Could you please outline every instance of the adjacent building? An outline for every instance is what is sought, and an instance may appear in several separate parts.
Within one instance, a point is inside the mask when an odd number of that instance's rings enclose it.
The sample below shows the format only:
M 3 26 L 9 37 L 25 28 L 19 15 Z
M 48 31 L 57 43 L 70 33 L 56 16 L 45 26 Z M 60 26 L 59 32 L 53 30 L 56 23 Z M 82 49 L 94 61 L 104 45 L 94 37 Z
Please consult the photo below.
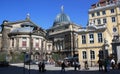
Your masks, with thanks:
M 88 12 L 89 18 L 88 24 L 87 27 L 80 29 L 78 33 L 79 37 L 78 44 L 79 42 L 78 46 L 79 45 L 78 49 L 79 53 L 79 61 L 82 63 L 84 63 L 84 61 L 88 61 L 89 66 L 97 65 L 97 61 L 100 59 L 104 59 L 103 60 L 109 56 L 111 57 L 110 54 L 112 54 L 117 51 L 116 50 L 112 49 L 112 45 L 111 45 L 113 37 L 116 37 L 117 35 L 117 40 L 115 40 L 119 42 L 120 26 L 120 7 L 119 0 L 99 0 L 98 2 L 92 5 L 91 6 L 91 7 Z
M 52 50 L 52 42 L 46 39 L 46 31 L 37 25 L 33 23 L 30 19 L 30 17 L 28 14 L 25 20 L 22 20 L 14 22 L 10 22 L 6 20 L 4 21 L 3 22 L 1 26 L 2 26 L 2 28 L 0 36 L 0 41 L 2 45 L 0 46 L 1 48 L 1 52 L 6 52 L 6 60 L 12 60 L 12 55 L 17 53 L 21 54 L 24 53 L 29 54 L 31 55 L 31 59 L 35 61 L 40 61 L 47 58 L 48 59 L 52 56 L 50 55 Z

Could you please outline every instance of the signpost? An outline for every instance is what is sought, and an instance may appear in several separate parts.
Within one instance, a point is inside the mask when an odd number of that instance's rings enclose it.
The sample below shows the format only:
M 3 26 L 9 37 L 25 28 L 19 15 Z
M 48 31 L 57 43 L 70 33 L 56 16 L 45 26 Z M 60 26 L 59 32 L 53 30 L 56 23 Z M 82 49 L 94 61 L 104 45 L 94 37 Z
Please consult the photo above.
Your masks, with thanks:
M 30 61 L 30 54 L 26 53 L 24 59 L 25 59 L 25 63 L 31 62 Z

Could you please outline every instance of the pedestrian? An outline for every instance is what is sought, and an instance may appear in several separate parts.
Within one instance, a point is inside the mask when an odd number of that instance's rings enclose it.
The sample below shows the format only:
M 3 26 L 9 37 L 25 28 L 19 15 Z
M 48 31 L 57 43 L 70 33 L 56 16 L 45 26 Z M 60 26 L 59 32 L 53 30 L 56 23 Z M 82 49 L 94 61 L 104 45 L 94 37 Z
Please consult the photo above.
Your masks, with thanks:
M 99 71 L 103 71 L 103 63 L 102 59 L 99 59 L 98 61 L 99 67 Z
M 42 70 L 42 63 L 40 61 L 38 65 L 39 69 L 39 72 L 43 71 Z
M 75 72 L 77 68 L 77 62 L 75 61 L 73 62 L 74 68 Z
M 81 66 L 79 62 L 77 62 L 78 71 L 79 69 L 80 71 Z
M 64 71 L 65 73 L 65 64 L 63 60 L 61 66 L 61 71 Z
M 104 62 L 104 71 L 107 72 L 107 59 L 105 59 Z
M 79 62 L 75 61 L 73 63 L 74 68 L 75 72 L 77 69 L 80 70 L 80 66 Z
M 107 71 L 110 71 L 111 61 L 110 63 L 110 58 L 108 58 L 107 63 Z
M 111 65 L 112 69 L 115 69 L 115 60 L 113 59 L 111 59 Z
M 89 62 L 85 61 L 85 69 L 88 70 L 89 68 L 88 67 L 88 63 Z
M 43 72 L 47 71 L 45 69 L 45 64 L 46 63 L 42 62 L 42 67 L 41 65 L 42 69 L 42 73 Z
M 104 65 L 105 69 L 104 67 L 105 71 L 105 72 L 110 71 L 110 59 L 108 57 L 106 60 L 105 58 Z

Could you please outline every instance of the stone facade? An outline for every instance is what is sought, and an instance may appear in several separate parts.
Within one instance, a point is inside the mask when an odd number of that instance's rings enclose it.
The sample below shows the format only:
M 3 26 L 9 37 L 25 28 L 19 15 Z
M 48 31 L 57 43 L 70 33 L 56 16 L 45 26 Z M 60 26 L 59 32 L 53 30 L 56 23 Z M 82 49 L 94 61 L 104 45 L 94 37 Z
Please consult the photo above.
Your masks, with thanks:
M 111 44 L 113 39 L 114 35 L 117 35 L 118 37 L 120 30 L 120 20 L 119 22 L 120 18 L 119 1 L 115 0 L 99 0 L 98 2 L 92 5 L 91 6 L 91 7 L 88 12 L 89 17 L 89 21 L 88 22 L 87 27 L 83 28 L 84 29 L 80 29 L 78 36 L 79 34 L 79 42 L 78 40 L 79 44 L 77 45 L 79 45 L 78 49 L 79 53 L 79 59 L 80 63 L 84 66 L 84 61 L 88 61 L 89 66 L 95 66 L 99 63 L 96 62 L 100 59 L 104 59 L 103 60 L 108 56 L 109 56 L 113 53 L 112 46 Z M 99 58 L 102 57 L 104 58 Z M 107 41 L 107 45 L 106 43 Z
M 44 30 L 40 27 L 35 24 L 28 18 L 26 19 L 22 21 L 11 22 L 7 21 L 3 21 L 2 25 L 2 29 L 0 39 L 0 41 L 2 45 L 0 45 L 1 47 L 1 51 L 6 52 L 7 55 L 10 56 L 11 56 L 11 53 L 15 53 L 18 52 L 23 53 L 24 51 L 27 55 L 28 54 L 30 53 L 31 55 L 31 59 L 35 61 L 48 60 L 47 55 L 48 52 L 50 56 L 52 49 L 52 42 L 46 39 L 46 31 Z M 48 48 L 49 45 L 49 50 Z
M 53 26 L 49 29 L 47 31 L 48 39 L 52 40 L 53 42 L 53 53 L 54 53 L 58 54 L 60 59 L 62 60 L 67 57 L 67 58 L 72 57 L 78 57 L 78 53 L 77 49 L 78 47 L 77 38 L 78 40 L 77 35 L 78 37 L 77 32 L 78 28 L 79 28 L 81 27 L 72 22 L 71 21 L 68 15 L 67 15 L 63 12 L 63 8 L 61 11 L 62 11 L 61 13 L 57 15 L 54 22 L 53 21 Z

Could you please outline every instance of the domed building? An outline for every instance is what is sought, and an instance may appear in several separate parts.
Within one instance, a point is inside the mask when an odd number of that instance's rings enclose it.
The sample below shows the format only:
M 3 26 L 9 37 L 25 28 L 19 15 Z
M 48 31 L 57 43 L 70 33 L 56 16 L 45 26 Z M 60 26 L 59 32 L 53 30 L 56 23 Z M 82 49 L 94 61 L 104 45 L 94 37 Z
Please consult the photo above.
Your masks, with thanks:
M 49 54 L 50 52 L 51 54 L 52 48 L 52 43 L 46 39 L 46 31 L 44 30 L 40 27 L 35 24 L 30 20 L 30 16 L 28 14 L 25 20 L 23 20 L 14 22 L 10 22 L 6 20 L 4 22 L 3 20 L 2 27 L 1 35 L 1 40 L 0 40 L 2 44 L 1 47 L 1 51 L 5 52 L 7 55 L 5 56 L 6 60 L 11 61 L 13 59 L 14 59 L 13 63 L 14 62 L 16 61 L 14 60 L 19 60 L 19 57 L 17 57 L 17 54 L 21 54 L 26 53 L 24 54 L 29 55 L 31 56 L 31 60 L 36 61 L 47 60 L 48 58 L 46 57 L 50 57 Z
M 71 22 L 69 16 L 68 17 L 65 13 L 61 13 L 57 15 L 54 21 L 53 27 L 54 26 L 60 25 L 61 21 L 63 23 L 70 23 Z
M 63 12 L 63 6 L 61 9 L 61 13 L 58 14 L 55 19 L 53 23 L 53 26 L 49 29 L 47 31 L 48 39 L 52 40 L 53 44 L 53 53 L 58 55 L 59 59 L 63 59 L 62 60 L 65 58 L 72 57 L 78 57 L 78 54 L 77 49 L 78 43 L 76 42 L 78 38 L 76 37 L 78 36 L 77 33 L 78 28 L 79 28 L 81 27 L 73 23 L 70 19 L 70 17 Z

